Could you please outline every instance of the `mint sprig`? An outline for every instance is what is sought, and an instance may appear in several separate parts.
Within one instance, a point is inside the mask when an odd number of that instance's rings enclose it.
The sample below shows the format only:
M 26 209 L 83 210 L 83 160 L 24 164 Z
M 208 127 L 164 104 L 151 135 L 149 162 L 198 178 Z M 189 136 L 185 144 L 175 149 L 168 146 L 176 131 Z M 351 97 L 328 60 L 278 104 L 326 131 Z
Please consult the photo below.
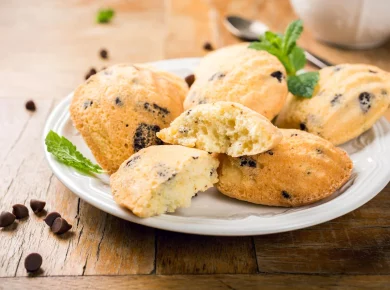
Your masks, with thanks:
M 100 9 L 97 14 L 96 21 L 99 23 L 107 23 L 111 21 L 111 20 L 114 16 L 115 15 L 114 10 L 109 8 L 110 9 Z
M 308 98 L 312 97 L 315 87 L 319 79 L 319 72 L 312 72 L 302 73 L 297 75 L 297 72 L 305 66 L 306 62 L 306 57 L 302 48 L 298 47 L 296 43 L 303 31 L 303 24 L 301 20 L 297 20 L 290 23 L 283 35 L 268 31 L 261 37 L 259 42 L 254 42 L 249 45 L 249 48 L 266 51 L 271 54 L 277 57 L 286 69 L 288 90 L 294 95 Z
M 64 137 L 59 136 L 58 134 L 51 130 L 47 135 L 45 139 L 45 143 L 47 148 L 47 151 L 54 155 L 60 162 L 77 169 L 85 173 L 104 173 L 104 171 L 98 164 L 93 164 L 90 160 L 85 157 L 77 150 L 76 146 L 72 144 L 69 140 Z

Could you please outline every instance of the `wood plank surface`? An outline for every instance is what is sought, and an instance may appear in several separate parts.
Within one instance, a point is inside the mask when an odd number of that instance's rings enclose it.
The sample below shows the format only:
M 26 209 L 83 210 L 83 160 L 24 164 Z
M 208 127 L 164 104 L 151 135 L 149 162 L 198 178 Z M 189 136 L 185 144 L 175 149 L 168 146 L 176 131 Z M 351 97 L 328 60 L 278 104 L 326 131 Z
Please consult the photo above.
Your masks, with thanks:
M 184 276 L 178 275 L 171 276 L 153 275 L 134 275 L 132 276 L 115 276 L 71 277 L 37 278 L 33 279 L 25 278 L 8 278 L 2 279 L 0 286 L 0 290 L 17 289 L 24 288 L 27 282 L 30 288 L 46 289 L 50 290 L 60 288 L 65 285 L 70 289 L 149 289 L 153 290 L 166 289 L 174 290 L 185 289 L 189 290 L 206 289 L 235 290 L 247 290 L 260 289 L 264 290 L 273 289 L 285 290 L 298 289 L 302 290 L 309 289 L 315 290 L 326 289 L 330 290 L 339 289 L 345 290 L 368 289 L 377 289 L 379 290 L 388 289 L 390 282 L 389 276 L 372 275 L 356 276 L 338 276 L 292 275 L 188 275 Z
M 291 20 L 296 19 L 288 0 L 142 0 L 116 1 L 0 0 L 0 31 L 2 38 L 0 49 L 0 176 L 0 210 L 10 210 L 14 203 L 28 204 L 31 197 L 47 200 L 47 209 L 59 211 L 73 226 L 72 232 L 60 237 L 53 235 L 43 221 L 44 216 L 37 216 L 31 213 L 28 219 L 16 223 L 12 228 L 0 229 L 0 277 L 17 277 L 0 279 L 0 289 L 21 288 L 27 284 L 31 287 L 60 288 L 66 285 L 72 288 L 120 288 L 181 289 L 184 283 L 189 290 L 204 287 L 222 289 L 253 289 L 261 285 L 262 289 L 291 289 L 291 284 L 301 289 L 385 289 L 390 283 L 390 185 L 366 205 L 338 219 L 310 228 L 287 233 L 254 237 L 209 237 L 181 234 L 151 229 L 118 219 L 95 208 L 78 198 L 61 184 L 52 173 L 43 157 L 42 132 L 47 116 L 58 102 L 84 80 L 84 76 L 90 67 L 100 68 L 122 62 L 145 62 L 168 58 L 204 56 L 203 44 L 208 41 L 216 48 L 239 42 L 224 29 L 222 22 L 227 14 L 236 14 L 263 21 L 273 30 L 281 32 Z M 377 49 L 363 51 L 344 50 L 328 46 L 314 39 L 306 26 L 300 45 L 336 64 L 347 62 L 370 63 L 390 71 L 390 42 Z M 37 276 L 52 276 L 56 277 L 28 279 L 23 265 L 24 257 L 31 252 L 38 252 L 43 256 L 44 264 Z M 117 12 L 111 24 L 99 25 L 95 23 L 96 10 L 109 6 Z M 24 102 L 33 98 L 38 108 L 35 113 L 26 112 Z M 161 276 L 161 274 L 233 274 L 237 275 L 173 276 Z M 101 47 L 109 51 L 109 60 L 104 60 L 99 57 Z

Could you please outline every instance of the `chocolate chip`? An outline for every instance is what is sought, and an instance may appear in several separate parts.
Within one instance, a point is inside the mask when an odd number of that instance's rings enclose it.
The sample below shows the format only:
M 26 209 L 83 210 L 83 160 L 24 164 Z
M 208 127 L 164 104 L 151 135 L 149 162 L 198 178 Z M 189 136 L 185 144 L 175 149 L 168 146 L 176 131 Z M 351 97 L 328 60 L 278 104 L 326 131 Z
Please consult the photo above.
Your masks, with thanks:
M 36 253 L 30 253 L 25 259 L 24 265 L 28 273 L 29 272 L 35 272 L 40 269 L 40 268 L 42 264 L 42 258 L 40 254 Z
M 339 66 L 335 66 L 333 69 L 334 72 L 337 72 L 341 70 L 343 68 Z
M 290 135 L 292 136 L 290 137 L 298 136 L 298 134 L 294 133 Z
M 97 73 L 96 69 L 95 68 L 91 68 L 85 76 L 86 81 L 87 80 L 93 75 Z
M 214 49 L 210 42 L 205 42 L 203 46 L 203 50 L 204 49 L 208 51 L 210 51 L 214 50 Z
M 133 139 L 133 147 L 135 152 L 137 152 L 142 149 L 152 145 L 161 145 L 163 144 L 162 140 L 157 137 L 156 133 L 160 131 L 160 127 L 157 125 L 152 125 L 144 123 L 140 123 L 142 124 L 139 124 L 135 132 Z
M 331 101 L 331 105 L 334 106 L 335 104 L 340 102 L 340 96 L 341 98 L 342 94 L 336 94 L 332 100 Z
M 46 202 L 34 199 L 31 199 L 30 202 L 30 206 L 34 213 L 36 213 L 41 212 L 44 208 L 46 204 Z
M 16 204 L 12 206 L 13 208 L 13 212 L 11 212 L 15 215 L 16 219 L 23 219 L 29 216 L 28 208 L 22 204 Z
M 127 127 L 130 125 L 128 124 L 124 125 Z
M 62 216 L 57 212 L 52 212 L 48 214 L 44 220 L 47 225 L 51 227 L 53 224 L 54 220 Z
M 240 159 L 240 166 L 246 166 L 254 168 L 256 168 L 256 162 L 252 159 L 248 157 L 239 157 Z
M 210 176 L 212 176 L 214 174 L 215 170 L 213 167 L 212 170 L 210 172 Z
M 322 150 L 317 148 L 316 151 L 317 154 L 321 154 L 324 152 Z
M 365 113 L 369 112 L 368 111 L 371 107 L 371 100 L 373 96 L 373 95 L 367 92 L 362 92 L 359 96 L 360 107 L 363 112 Z
M 187 111 L 186 113 L 187 117 L 191 112 L 192 110 L 191 109 Z
M 168 181 L 169 181 L 173 179 L 177 174 L 175 173 L 173 174 L 172 175 L 172 176 L 168 178 L 167 182 Z
M 199 158 L 199 156 L 193 156 L 191 157 L 195 160 Z
M 156 104 L 155 103 L 151 104 L 147 102 L 145 102 L 143 108 L 149 112 L 154 113 L 154 114 L 157 113 L 157 115 L 164 118 L 166 115 L 170 114 L 170 111 L 166 108 L 160 106 Z
M 86 109 L 92 105 L 93 103 L 93 101 L 92 100 L 88 100 L 83 103 L 83 108 Z
M 99 53 L 100 57 L 104 59 L 107 59 L 108 57 L 108 53 L 106 49 L 101 49 Z
M 9 212 L 5 211 L 3 211 L 0 215 L 0 227 L 6 227 L 12 224 L 15 220 L 16 219 L 15 215 Z
M 290 199 L 291 198 L 290 194 L 286 191 L 283 190 L 282 192 L 282 196 L 286 199 Z
M 194 74 L 190 74 L 192 75 L 187 75 L 189 76 L 185 77 L 185 80 L 189 88 L 191 87 L 195 80 L 195 76 Z
M 265 152 L 272 156 L 273 155 L 274 155 L 273 151 L 271 150 L 267 150 L 269 151 Z
M 307 128 L 305 124 L 304 123 L 300 123 L 300 129 L 306 131 L 307 131 Z
M 369 70 L 370 73 L 376 74 L 377 72 L 378 71 Z
M 64 219 L 60 217 L 57 217 L 54 221 L 51 227 L 51 231 L 52 229 L 53 233 L 58 234 L 58 235 L 63 234 L 69 231 L 72 227 L 72 225 L 68 224 L 68 222 Z
M 139 155 L 137 155 L 133 157 L 127 161 L 126 166 L 128 167 L 132 167 L 136 162 L 136 161 L 140 159 L 142 157 Z
M 32 111 L 32 112 L 36 111 L 36 107 L 35 103 L 31 100 L 30 100 L 26 102 L 25 107 L 28 111 Z
M 121 106 L 123 105 L 123 103 L 119 97 L 116 97 L 115 102 L 116 105 Z
M 284 78 L 283 73 L 279 71 L 274 71 L 276 72 L 271 73 L 271 76 L 275 78 L 281 83 L 283 78 Z

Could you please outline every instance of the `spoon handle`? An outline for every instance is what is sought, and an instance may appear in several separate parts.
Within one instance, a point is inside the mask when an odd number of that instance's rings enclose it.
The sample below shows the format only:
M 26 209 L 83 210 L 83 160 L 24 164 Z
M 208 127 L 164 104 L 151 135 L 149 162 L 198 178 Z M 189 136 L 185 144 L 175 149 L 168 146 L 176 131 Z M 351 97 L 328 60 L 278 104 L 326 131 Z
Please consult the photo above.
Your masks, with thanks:
M 328 66 L 334 66 L 331 63 L 317 56 L 306 50 L 305 53 L 306 58 L 308 62 L 309 62 L 316 67 L 321 69 Z

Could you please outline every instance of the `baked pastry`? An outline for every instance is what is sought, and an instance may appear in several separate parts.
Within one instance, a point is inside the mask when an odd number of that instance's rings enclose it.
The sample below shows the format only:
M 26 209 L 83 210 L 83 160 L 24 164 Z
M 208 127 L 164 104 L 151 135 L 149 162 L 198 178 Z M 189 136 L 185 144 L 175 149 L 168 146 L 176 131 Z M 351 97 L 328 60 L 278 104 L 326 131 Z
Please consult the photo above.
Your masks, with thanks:
M 253 110 L 263 115 L 270 120 L 274 118 L 282 108 L 286 99 L 288 93 L 286 81 L 285 77 L 286 73 L 283 66 L 276 57 L 265 51 L 260 51 L 243 47 L 234 50 L 234 56 L 230 53 L 224 53 L 224 49 L 221 50 L 221 58 L 218 51 L 214 52 L 208 57 L 206 57 L 207 63 L 212 68 L 208 69 L 198 69 L 196 75 L 196 79 L 187 96 L 184 103 L 184 109 L 188 109 L 200 104 L 217 102 L 218 101 L 228 101 L 240 103 Z M 216 58 L 216 65 L 211 61 Z
M 290 129 L 282 129 L 283 135 L 282 141 L 271 150 L 261 154 L 236 158 L 221 154 L 218 171 L 219 181 L 216 185 L 219 191 L 230 197 L 258 204 L 287 207 L 294 207 L 309 204 L 330 196 L 348 180 L 351 174 L 353 164 L 346 152 L 336 147 L 329 142 L 319 137 L 306 132 Z
M 193 147 L 215 153 L 225 153 L 231 156 L 236 157 L 244 155 L 252 155 L 264 152 L 272 148 L 280 142 L 282 137 L 280 130 L 273 125 L 269 120 L 258 113 L 240 104 L 231 102 L 221 102 L 199 105 L 188 110 L 183 113 L 170 124 L 170 127 L 164 129 L 157 133 L 157 136 L 166 143 L 177 144 L 189 147 Z
M 303 98 L 290 95 L 289 96 L 285 106 L 277 118 L 276 125 L 283 128 L 299 128 L 324 138 L 336 145 L 344 143 L 358 136 L 373 126 L 374 123 L 383 115 L 390 106 L 390 74 L 374 66 L 359 64 L 343 64 L 338 66 L 323 68 L 320 72 L 320 77 L 319 82 L 315 88 L 314 93 L 312 98 Z
M 92 76 L 83 84 L 76 89 L 70 108 L 71 117 L 75 127 L 79 131 L 101 167 L 109 173 L 115 172 L 119 167 L 121 163 L 134 153 L 145 147 L 163 143 L 155 135 L 160 129 L 168 126 L 183 110 L 182 102 L 188 90 L 186 83 L 180 78 L 167 72 L 163 72 L 140 65 L 131 65 L 123 64 L 110 67 Z
M 112 193 L 115 200 L 118 204 L 129 209 L 136 215 L 140 217 L 148 217 L 158 215 L 167 212 L 173 212 L 178 208 L 190 206 L 191 198 L 199 191 L 203 191 L 213 186 L 218 180 L 216 171 L 219 164 L 218 159 L 213 155 L 201 150 L 173 145 L 164 145 L 162 146 L 151 146 L 141 150 L 132 156 L 121 165 L 117 172 L 112 175 L 110 179 Z

